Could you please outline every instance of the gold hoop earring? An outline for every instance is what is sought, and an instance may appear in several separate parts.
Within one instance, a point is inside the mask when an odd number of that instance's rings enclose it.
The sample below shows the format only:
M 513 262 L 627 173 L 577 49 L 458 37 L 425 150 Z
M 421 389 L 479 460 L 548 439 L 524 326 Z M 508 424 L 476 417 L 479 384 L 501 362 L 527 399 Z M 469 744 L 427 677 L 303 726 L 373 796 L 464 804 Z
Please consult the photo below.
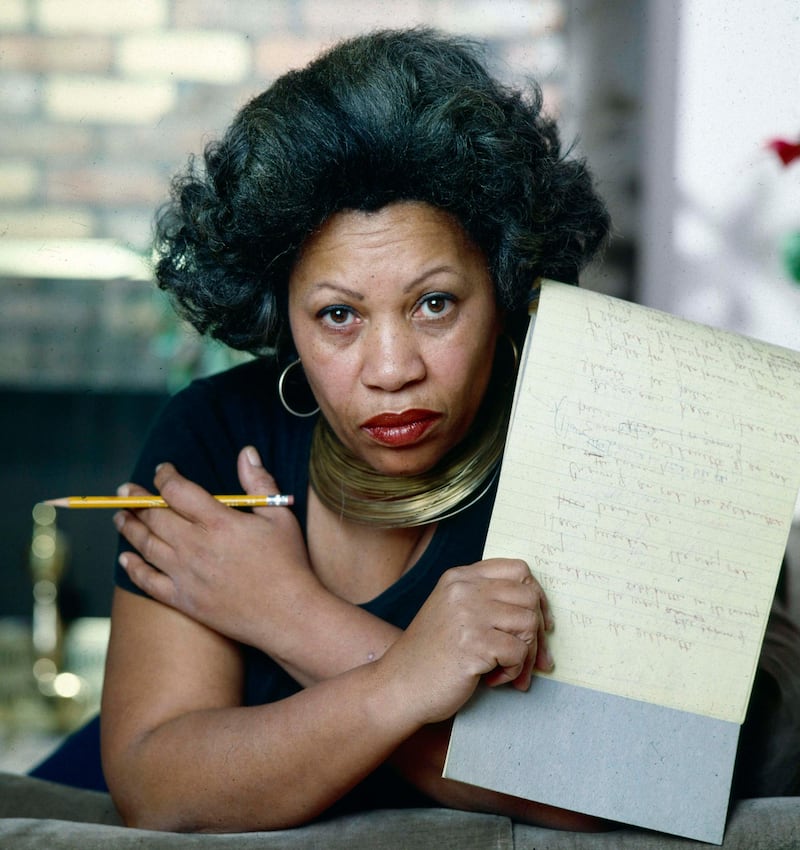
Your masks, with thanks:
M 520 356 L 518 347 L 514 339 L 511 335 L 506 333 L 502 335 L 507 339 L 511 349 L 513 361 L 512 374 L 516 375 L 519 366 Z
M 499 362 L 500 358 L 495 354 L 495 367 L 497 376 L 503 375 L 505 384 L 510 384 L 515 381 L 519 365 L 519 352 L 518 347 L 513 337 L 508 333 L 503 333 L 498 337 L 498 341 L 502 339 L 506 340 L 509 346 L 512 360 L 510 369 L 504 364 L 501 366 Z
M 308 418 L 319 412 L 319 406 L 315 404 L 312 410 L 306 411 L 300 410 L 288 403 L 286 399 L 286 391 L 289 390 L 290 394 L 297 396 L 304 400 L 311 399 L 315 401 L 304 372 L 300 370 L 302 377 L 298 376 L 292 377 L 290 373 L 293 368 L 302 365 L 299 358 L 287 365 L 280 374 L 277 388 L 280 401 L 285 410 L 292 415 L 299 418 Z

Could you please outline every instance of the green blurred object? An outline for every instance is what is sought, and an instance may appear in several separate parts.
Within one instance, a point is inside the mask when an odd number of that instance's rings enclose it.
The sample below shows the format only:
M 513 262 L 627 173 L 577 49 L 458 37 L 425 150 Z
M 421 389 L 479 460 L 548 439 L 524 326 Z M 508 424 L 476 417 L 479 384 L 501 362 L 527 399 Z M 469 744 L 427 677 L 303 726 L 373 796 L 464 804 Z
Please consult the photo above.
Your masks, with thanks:
M 800 283 L 800 230 L 789 234 L 785 239 L 782 248 L 783 259 L 786 267 L 790 275 L 794 281 Z
M 152 341 L 152 351 L 165 363 L 167 391 L 176 392 L 196 378 L 222 371 L 250 359 L 252 355 L 232 349 L 215 340 L 200 336 L 192 327 L 177 316 L 170 301 L 164 293 L 154 290 L 153 295 L 158 317 L 158 327 Z

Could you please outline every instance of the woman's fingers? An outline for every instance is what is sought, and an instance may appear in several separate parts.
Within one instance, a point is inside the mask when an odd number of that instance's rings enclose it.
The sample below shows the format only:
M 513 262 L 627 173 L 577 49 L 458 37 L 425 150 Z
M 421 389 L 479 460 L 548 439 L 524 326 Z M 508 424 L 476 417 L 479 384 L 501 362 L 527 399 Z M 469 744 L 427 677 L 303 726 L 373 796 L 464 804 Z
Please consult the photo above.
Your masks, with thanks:
M 543 672 L 548 672 L 552 670 L 554 666 L 554 660 L 548 642 L 548 633 L 554 629 L 552 625 L 547 629 L 543 621 L 537 636 L 536 648 L 536 652 L 532 659 L 533 667 Z
M 303 597 L 306 590 L 317 590 L 319 586 L 309 567 L 308 556 L 300 527 L 292 511 L 284 508 L 267 508 L 246 512 L 224 506 L 206 490 L 182 476 L 170 462 L 158 466 L 153 483 L 169 507 L 120 512 L 114 519 L 121 533 L 136 552 L 123 553 L 120 560 L 133 582 L 145 592 L 214 630 L 246 644 L 279 647 L 282 653 L 287 640 L 281 617 L 289 608 L 287 601 Z M 242 451 L 238 469 L 246 492 L 275 493 L 274 480 L 260 464 L 259 455 Z M 126 485 L 130 495 L 146 493 L 141 487 Z
M 465 581 L 467 585 L 476 582 L 476 587 L 481 589 L 481 607 L 491 626 L 504 640 L 497 653 L 495 668 L 485 676 L 485 681 L 491 686 L 512 682 L 515 688 L 524 689 L 529 687 L 533 668 L 546 672 L 553 668 L 553 660 L 547 643 L 547 634 L 553 627 L 553 618 L 543 590 L 522 560 L 491 559 L 478 564 L 452 571 L 450 576 L 457 581 Z M 487 649 L 495 645 L 488 642 Z
M 555 626 L 555 622 L 549 602 L 542 588 L 533 576 L 531 576 L 532 579 L 536 584 L 539 589 L 541 606 L 544 622 L 544 628 L 546 632 L 552 632 Z
M 138 551 L 145 560 L 151 564 L 158 565 L 167 562 L 172 554 L 172 547 L 163 539 L 152 531 L 144 521 L 133 511 L 119 511 L 114 515 L 113 520 L 118 531 L 134 549 Z
M 523 561 L 495 561 L 480 562 L 485 566 L 479 571 L 479 577 L 486 580 L 486 587 L 494 601 L 503 603 L 509 606 L 509 616 L 515 613 L 517 618 L 508 622 L 509 630 L 529 645 L 541 648 L 546 652 L 546 634 L 553 629 L 553 618 L 544 592 Z M 540 661 L 547 666 L 547 659 L 543 654 Z M 471 570 L 467 567 L 458 570 Z
M 239 454 L 237 464 L 238 475 L 240 483 L 245 493 L 255 495 L 270 495 L 279 493 L 278 485 L 275 480 L 263 466 L 259 453 L 253 446 L 246 446 Z M 254 512 L 269 517 L 274 517 L 274 508 L 253 508 Z
M 155 564 L 163 563 L 172 555 L 172 547 L 151 530 L 152 520 L 157 518 L 159 514 L 167 513 L 163 508 L 130 511 L 126 510 L 117 512 L 113 518 L 114 524 L 121 535 L 149 562 Z M 121 496 L 148 496 L 152 494 L 141 486 L 131 483 L 126 483 L 118 488 L 117 494 Z
M 154 568 L 134 552 L 122 552 L 119 557 L 119 562 L 134 584 L 155 600 L 174 607 L 176 603 L 176 587 L 171 577 Z
M 170 507 L 160 508 L 119 511 L 113 518 L 116 528 L 135 551 L 121 553 L 119 561 L 133 582 L 141 589 L 157 600 L 173 606 L 178 605 L 179 590 L 174 573 L 182 562 L 177 547 L 185 546 L 184 541 L 193 524 L 206 528 L 214 512 L 227 510 L 201 488 L 179 475 L 171 464 L 163 464 L 157 470 L 154 482 Z M 136 484 L 127 483 L 118 488 L 118 494 L 128 496 L 151 495 L 146 489 Z M 180 575 L 185 576 L 185 570 L 181 570 Z
M 532 667 L 532 658 L 530 645 L 513 634 L 506 632 L 498 632 L 498 646 L 495 655 L 496 668 L 486 675 L 496 677 L 495 685 L 518 681 Z
M 162 463 L 156 469 L 154 480 L 154 485 L 172 510 L 189 521 L 203 523 L 213 517 L 215 513 L 221 517 L 227 509 L 202 487 L 181 475 L 171 463 Z M 158 523 L 158 514 L 153 519 Z
M 524 562 L 515 560 L 509 562 L 508 569 L 511 575 L 521 576 L 520 580 L 522 585 L 528 588 L 531 594 L 527 603 L 536 614 L 537 631 L 530 642 L 530 666 L 543 672 L 549 672 L 554 667 L 554 661 L 548 645 L 548 634 L 553 631 L 555 624 L 550 606 L 543 589 Z M 521 635 L 527 642 L 527 636 Z

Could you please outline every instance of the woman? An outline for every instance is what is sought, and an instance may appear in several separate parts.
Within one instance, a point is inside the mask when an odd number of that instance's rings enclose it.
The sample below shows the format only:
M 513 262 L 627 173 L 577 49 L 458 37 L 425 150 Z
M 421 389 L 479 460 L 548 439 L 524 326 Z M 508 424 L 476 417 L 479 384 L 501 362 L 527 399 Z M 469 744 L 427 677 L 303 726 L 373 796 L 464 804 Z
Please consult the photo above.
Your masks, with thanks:
M 441 779 L 449 721 L 481 681 L 526 689 L 534 669 L 550 669 L 546 635 L 552 623 L 544 594 L 525 564 L 511 559 L 481 560 L 514 377 L 516 345 L 524 333 L 531 290 L 539 275 L 572 281 L 606 237 L 607 216 L 582 163 L 563 159 L 554 125 L 541 114 L 538 91 L 527 99 L 487 75 L 472 47 L 429 31 L 382 32 L 343 43 L 301 71 L 289 73 L 242 109 L 221 141 L 207 148 L 204 170 L 190 165 L 157 223 L 158 281 L 198 330 L 258 356 L 253 362 L 192 385 L 169 402 L 149 437 L 126 492 L 161 491 L 171 508 L 117 515 L 122 540 L 102 710 L 103 765 L 110 790 L 127 824 L 174 830 L 239 831 L 287 827 L 352 808 L 434 804 L 504 813 L 518 819 L 567 828 L 597 827 L 593 819 Z M 242 512 L 224 507 L 209 494 L 291 492 L 295 505 Z
M 545 596 L 524 562 L 481 559 L 531 286 L 540 275 L 572 282 L 606 237 L 607 216 L 582 163 L 562 159 L 555 126 L 540 113 L 540 97 L 506 90 L 486 73 L 472 47 L 429 31 L 379 33 L 345 42 L 303 70 L 288 74 L 242 109 L 221 141 L 208 147 L 203 170 L 190 165 L 157 223 L 158 281 L 198 330 L 258 356 L 255 361 L 191 385 L 168 403 L 147 440 L 126 493 L 162 492 L 171 508 L 117 515 L 122 538 L 102 708 L 102 766 L 116 805 L 130 825 L 173 830 L 240 831 L 289 827 L 344 810 L 433 804 L 507 814 L 516 819 L 570 829 L 599 827 L 591 818 L 441 779 L 450 720 L 480 682 L 526 689 L 533 670 L 551 668 L 546 632 L 553 626 Z M 740 792 L 797 793 L 797 712 L 779 686 L 797 669 L 797 632 L 786 620 L 766 638 L 772 662 L 763 666 L 738 781 Z M 295 505 L 241 512 L 224 507 L 209 494 L 291 492 Z
M 171 509 L 118 514 L 116 521 L 123 538 L 102 709 L 103 766 L 115 801 L 128 824 L 175 830 L 239 831 L 288 827 L 346 808 L 436 804 L 498 812 L 553 826 L 590 827 L 591 819 L 441 779 L 449 720 L 483 678 L 527 689 L 533 669 L 551 667 L 545 633 L 552 625 L 543 592 L 522 561 L 481 558 L 514 377 L 516 344 L 524 332 L 531 287 L 540 274 L 572 281 L 606 236 L 607 216 L 582 163 L 563 161 L 554 124 L 541 115 L 538 91 L 528 101 L 487 76 L 472 47 L 427 31 L 380 33 L 343 43 L 302 71 L 289 73 L 243 108 L 221 141 L 207 148 L 203 172 L 190 165 L 157 223 L 158 281 L 200 331 L 262 356 L 223 375 L 197 382 L 171 401 L 152 431 L 126 492 L 161 491 Z M 253 493 L 291 492 L 295 506 L 242 512 L 223 507 L 208 494 L 243 490 Z M 311 393 L 299 398 L 295 379 L 304 375 Z

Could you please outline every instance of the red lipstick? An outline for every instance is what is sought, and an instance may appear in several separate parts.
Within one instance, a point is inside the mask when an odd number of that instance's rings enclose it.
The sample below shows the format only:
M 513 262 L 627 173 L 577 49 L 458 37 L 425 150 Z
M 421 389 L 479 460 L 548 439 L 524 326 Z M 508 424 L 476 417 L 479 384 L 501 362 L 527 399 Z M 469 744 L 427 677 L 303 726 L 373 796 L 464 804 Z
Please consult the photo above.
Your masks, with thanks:
M 411 409 L 398 413 L 382 413 L 362 423 L 360 427 L 365 432 L 375 441 L 386 446 L 397 447 L 406 446 L 415 443 L 441 418 L 441 414 L 427 409 Z

